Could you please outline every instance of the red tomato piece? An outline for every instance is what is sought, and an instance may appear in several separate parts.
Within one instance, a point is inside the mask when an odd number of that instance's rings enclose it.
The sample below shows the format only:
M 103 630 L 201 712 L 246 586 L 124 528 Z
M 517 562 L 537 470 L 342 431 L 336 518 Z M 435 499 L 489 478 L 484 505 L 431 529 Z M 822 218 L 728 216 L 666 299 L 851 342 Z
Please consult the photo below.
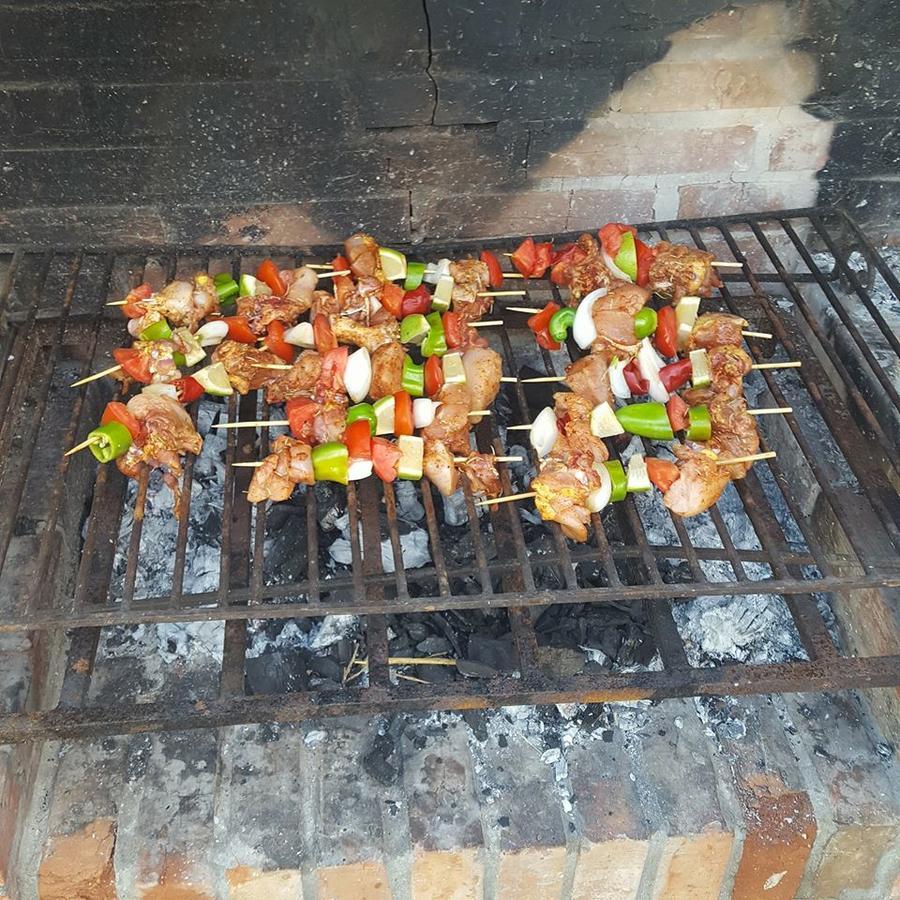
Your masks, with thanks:
M 421 285 L 415 289 L 404 293 L 402 303 L 402 317 L 415 314 L 426 314 L 430 309 L 432 300 L 431 295 L 425 285 Z
M 133 348 L 118 348 L 113 351 L 113 357 L 125 373 L 132 379 L 141 383 L 150 384 L 152 377 L 149 366 L 149 357 Z
M 405 391 L 399 391 L 394 394 L 395 407 L 394 405 L 394 433 L 399 436 L 402 435 L 411 435 L 414 433 L 413 416 L 413 404 L 411 395 Z
M 323 314 L 319 313 L 313 321 L 314 339 L 317 351 L 322 354 L 337 348 L 338 344 L 332 330 L 327 316 Z
M 667 413 L 673 432 L 684 431 L 688 426 L 688 404 L 677 394 L 673 392 L 666 404 Z
M 444 383 L 443 367 L 440 357 L 436 356 L 431 356 L 425 361 L 424 368 L 424 387 L 426 396 L 433 398 L 438 394 Z
M 176 389 L 179 402 L 186 405 L 200 398 L 205 392 L 201 384 L 194 378 L 190 376 L 186 376 L 172 382 Z
M 636 282 L 639 286 L 644 287 L 648 286 L 650 269 L 656 254 L 656 250 L 635 237 L 636 254 L 637 260 L 637 277 Z
M 656 347 L 664 357 L 670 358 L 677 356 L 677 325 L 674 307 L 667 304 L 660 309 L 657 314 L 657 328 L 653 340 Z
M 284 340 L 285 327 L 283 322 L 277 320 L 270 323 L 267 330 L 266 345 L 267 349 L 274 353 L 286 363 L 292 363 L 294 358 L 294 348 Z
M 560 309 L 559 305 L 551 301 L 540 311 L 528 318 L 527 325 L 533 332 L 547 331 L 550 319 Z
M 645 462 L 649 479 L 659 490 L 665 493 L 679 477 L 679 470 L 676 464 L 669 460 L 647 457 Z
M 671 392 L 676 390 L 688 382 L 692 375 L 692 366 L 689 358 L 679 360 L 663 367 L 659 372 L 660 380 L 667 391 Z
M 503 283 L 504 277 L 500 263 L 496 255 L 491 251 L 485 250 L 480 253 L 481 260 L 488 266 L 490 286 L 494 289 L 500 289 Z
M 348 449 L 349 457 L 353 459 L 372 459 L 372 445 L 371 426 L 368 419 L 359 419 L 347 426 L 344 436 L 344 441 Z
M 286 402 L 286 412 L 292 436 L 296 439 L 310 442 L 312 433 L 311 425 L 318 410 L 318 404 L 310 398 L 294 398 Z
M 350 269 L 350 264 L 346 257 L 338 253 L 334 258 L 331 263 L 332 266 L 335 271 L 342 271 Z
M 402 453 L 393 442 L 381 437 L 371 437 L 371 448 L 374 472 L 383 482 L 393 482 L 398 477 L 398 463 Z
M 542 278 L 545 274 L 551 263 L 553 254 L 553 246 L 551 242 L 535 243 L 535 256 L 530 275 L 531 278 Z
M 604 250 L 614 260 L 619 251 L 621 244 L 622 234 L 630 232 L 637 238 L 637 232 L 634 227 L 623 223 L 616 223 L 612 222 L 605 225 L 597 232 Z
M 257 335 L 251 330 L 248 320 L 246 316 L 230 316 L 222 319 L 228 326 L 228 338 L 235 341 L 243 343 L 256 343 Z
M 642 375 L 636 360 L 632 359 L 623 371 L 626 383 L 633 396 L 640 396 L 648 393 L 649 387 L 649 383 Z
M 525 277 L 529 277 L 534 266 L 536 250 L 534 241 L 532 237 L 527 237 L 516 249 L 512 255 L 511 259 L 513 264 L 519 273 Z
M 321 395 L 328 393 L 343 393 L 345 389 L 343 378 L 349 355 L 349 347 L 336 347 L 323 354 L 319 378 L 317 382 L 317 392 Z
M 396 319 L 402 319 L 404 298 L 406 293 L 401 286 L 392 282 L 386 282 L 381 289 L 380 301 L 384 309 Z
M 152 289 L 149 284 L 143 283 L 130 291 L 126 298 L 126 302 L 122 308 L 124 315 L 128 318 L 138 318 L 146 313 L 147 308 L 144 302 L 152 296 Z
M 543 348 L 549 350 L 559 350 L 561 347 L 561 343 L 554 340 L 550 335 L 548 329 L 544 328 L 536 333 L 535 337 L 538 345 Z
M 276 296 L 282 296 L 287 292 L 287 287 L 281 277 L 277 266 L 272 260 L 267 258 L 259 266 L 256 272 L 256 278 L 265 283 Z
M 133 440 L 137 440 L 140 436 L 143 430 L 141 422 L 129 411 L 124 403 L 116 401 L 112 401 L 107 404 L 100 421 L 100 425 L 104 425 L 112 421 L 118 422 L 127 428 L 131 435 Z
M 463 341 L 462 337 L 463 333 L 462 321 L 459 314 L 454 312 L 448 311 L 443 314 L 442 319 L 446 341 L 449 349 L 460 347 Z
M 551 265 L 554 265 L 567 256 L 577 245 L 573 242 L 566 242 L 558 248 L 554 249 L 551 259 Z

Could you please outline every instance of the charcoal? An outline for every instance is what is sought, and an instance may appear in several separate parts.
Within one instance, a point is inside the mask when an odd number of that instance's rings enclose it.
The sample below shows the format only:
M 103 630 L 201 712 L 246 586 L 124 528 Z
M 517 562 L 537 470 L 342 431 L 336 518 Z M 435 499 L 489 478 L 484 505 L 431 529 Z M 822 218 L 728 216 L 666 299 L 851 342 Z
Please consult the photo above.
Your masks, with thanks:
M 416 649 L 423 654 L 430 655 L 445 654 L 449 652 L 451 648 L 450 642 L 440 636 L 430 636 L 416 645 Z
M 335 682 L 340 682 L 344 671 L 336 660 L 329 656 L 322 656 L 320 657 L 312 657 L 309 661 L 309 669 L 314 673 L 322 678 Z
M 419 642 L 425 640 L 431 633 L 429 628 L 422 622 L 413 621 L 405 623 L 405 630 L 411 641 Z
M 452 667 L 442 665 L 438 666 L 432 665 L 416 666 L 415 672 L 415 676 L 431 684 L 442 684 L 454 681 L 454 671 Z
M 246 691 L 251 694 L 276 694 L 288 691 L 305 690 L 308 686 L 306 674 L 309 658 L 308 652 L 300 648 L 277 650 L 254 657 L 248 657 L 245 662 Z
M 476 661 L 460 659 L 456 664 L 459 672 L 466 677 L 473 678 L 486 678 L 493 677 L 499 674 L 497 670 L 490 666 Z
M 492 639 L 483 637 L 479 635 L 474 635 L 469 639 L 468 650 L 468 660 L 488 666 L 497 671 L 514 671 L 517 666 L 516 656 L 511 639 Z
M 569 677 L 579 674 L 584 670 L 586 662 L 583 653 L 569 648 L 542 647 L 540 651 L 540 658 L 543 666 L 552 677 Z
M 388 735 L 378 735 L 375 739 L 372 749 L 363 757 L 362 764 L 365 772 L 380 783 L 386 786 L 394 784 L 399 776 L 399 769 L 391 764 L 388 760 L 393 755 L 395 748 L 395 741 Z
M 341 638 L 334 646 L 334 654 L 337 660 L 342 666 L 346 666 L 349 662 L 352 656 L 354 642 L 347 638 Z

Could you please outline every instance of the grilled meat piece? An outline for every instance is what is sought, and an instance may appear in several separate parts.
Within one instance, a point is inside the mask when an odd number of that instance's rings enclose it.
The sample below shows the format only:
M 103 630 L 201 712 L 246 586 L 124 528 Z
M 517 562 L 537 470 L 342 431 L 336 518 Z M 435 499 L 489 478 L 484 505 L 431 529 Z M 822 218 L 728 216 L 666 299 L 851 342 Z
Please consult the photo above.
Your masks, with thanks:
M 742 393 L 743 387 L 743 379 L 752 369 L 752 360 L 741 347 L 732 345 L 723 345 L 707 350 L 712 374 L 712 384 L 717 392 L 725 391 L 729 386 L 739 389 Z
M 719 498 L 730 480 L 726 467 L 715 465 L 714 456 L 698 444 L 684 444 L 674 443 L 672 450 L 678 460 L 679 476 L 663 496 L 664 503 L 668 509 L 679 516 L 686 517 L 697 515 L 711 507 Z
M 383 287 L 383 282 L 372 276 L 364 276 L 354 283 L 350 277 L 338 277 L 334 279 L 334 287 L 341 315 L 369 325 L 387 321 L 393 321 L 393 317 L 380 307 L 380 297 Z
M 393 340 L 378 347 L 372 354 L 371 360 L 373 373 L 370 389 L 370 396 L 374 401 L 402 390 L 402 374 L 403 364 L 406 354 L 405 348 L 398 341 Z
M 342 315 L 332 317 L 331 322 L 332 331 L 338 342 L 352 344 L 360 347 L 364 347 L 372 353 L 382 346 L 399 340 L 400 332 L 400 325 L 393 317 L 379 325 L 366 325 Z
M 309 318 L 311 322 L 320 314 L 327 317 L 336 316 L 341 313 L 341 305 L 339 300 L 336 295 L 324 290 L 315 290 L 313 296 L 313 300 Z
M 227 371 L 232 388 L 243 395 L 260 388 L 278 378 L 278 371 L 258 367 L 262 365 L 284 365 L 281 358 L 267 350 L 258 348 L 252 345 L 225 339 L 212 354 L 212 362 L 221 362 Z
M 449 496 L 457 490 L 459 481 L 459 471 L 453 459 L 453 454 L 441 440 L 433 439 L 426 439 L 424 445 L 423 471 L 424 475 L 437 490 L 444 496 Z
M 655 248 L 656 252 L 649 271 L 649 285 L 653 292 L 675 304 L 684 296 L 710 297 L 713 289 L 722 285 L 712 264 L 714 258 L 713 254 L 683 245 L 661 241 Z
M 629 313 L 632 317 L 646 305 L 652 296 L 651 292 L 645 288 L 629 282 L 613 279 L 610 283 L 606 295 L 597 299 L 594 303 L 593 310 L 602 309 L 618 310 Z
M 591 520 L 587 504 L 589 493 L 600 485 L 599 476 L 595 473 L 567 467 L 561 460 L 550 458 L 545 461 L 540 473 L 531 481 L 531 489 L 536 493 L 535 505 L 543 520 L 558 522 L 566 536 L 575 541 L 584 542 L 588 537 L 587 526 Z
M 574 392 L 582 396 L 595 406 L 604 402 L 611 402 L 613 397 L 610 386 L 608 372 L 609 355 L 601 350 L 592 350 L 592 352 L 570 364 L 566 369 L 565 383 Z
M 289 327 L 296 323 L 302 313 L 309 309 L 312 298 L 300 300 L 292 299 L 288 296 L 280 297 L 273 295 L 257 295 L 250 297 L 240 297 L 237 301 L 237 314 L 246 317 L 250 328 L 254 333 L 261 336 L 266 334 L 267 326 L 274 321 L 279 321 Z
M 701 348 L 709 350 L 718 346 L 727 345 L 741 346 L 742 340 L 742 330 L 748 327 L 749 322 L 738 316 L 725 313 L 707 313 L 699 316 L 695 323 L 690 336 L 687 349 L 691 350 Z
M 130 398 L 126 407 L 143 425 L 145 436 L 140 445 L 133 443 L 126 453 L 116 460 L 119 470 L 127 476 L 136 478 L 144 466 L 167 468 L 166 482 L 176 492 L 176 508 L 178 504 L 176 480 L 182 473 L 180 454 L 189 453 L 199 454 L 202 448 L 202 440 L 187 412 L 176 400 L 164 395 L 150 395 L 142 393 Z
M 466 385 L 469 395 L 470 409 L 487 409 L 494 401 L 499 391 L 502 368 L 502 359 L 497 352 L 489 348 L 472 347 L 462 354 L 462 360 L 466 375 Z M 481 421 L 481 417 L 470 417 L 469 422 L 474 425 Z
M 326 443 L 332 441 L 342 441 L 346 427 L 346 419 L 349 402 L 346 395 L 334 393 L 328 395 L 326 399 L 322 402 L 313 420 L 313 436 L 316 444 Z
M 322 362 L 320 355 L 315 351 L 305 349 L 295 361 L 291 370 L 284 373 L 266 384 L 265 393 L 265 399 L 268 404 L 281 403 L 297 397 L 312 397 L 321 372 Z
M 383 282 L 384 278 L 380 260 L 379 245 L 371 236 L 363 233 L 357 233 L 347 238 L 344 242 L 344 253 L 349 263 L 353 275 L 358 278 L 373 277 Z
M 195 331 L 202 320 L 218 309 L 219 302 L 213 279 L 205 273 L 197 273 L 191 281 L 174 281 L 168 284 L 150 300 L 147 307 L 157 309 L 173 325 L 188 327 L 191 331 Z
M 421 431 L 421 436 L 427 440 L 440 440 L 456 454 L 465 455 L 470 452 L 469 439 L 469 425 L 468 412 L 471 407 L 468 391 L 461 385 L 445 385 L 436 398 L 441 404 L 437 409 L 434 421 Z
M 583 258 L 571 262 L 561 274 L 561 282 L 569 286 L 569 294 L 567 305 L 575 307 L 583 296 L 598 288 L 610 286 L 611 276 L 602 259 L 599 246 L 595 238 L 589 234 L 582 234 L 575 243 L 584 254 Z
M 280 275 L 287 287 L 286 298 L 303 306 L 301 313 L 306 311 L 311 307 L 318 282 L 318 276 L 315 270 L 305 266 L 289 270 L 281 270 Z
M 490 286 L 490 277 L 487 264 L 479 260 L 464 259 L 450 263 L 449 271 L 454 280 L 452 295 L 453 312 L 459 313 L 464 322 L 476 321 L 492 309 L 493 297 L 478 297 L 478 293 L 488 290 Z
M 503 493 L 494 455 L 475 452 L 470 452 L 467 456 L 465 462 L 458 464 L 461 470 L 466 477 L 473 493 L 478 494 L 483 494 L 490 498 L 498 497 Z
M 608 451 L 603 441 L 592 434 L 590 427 L 591 402 L 580 394 L 568 392 L 558 392 L 554 394 L 555 410 L 559 424 L 560 433 L 550 453 L 551 457 L 564 461 L 567 466 L 590 472 L 608 459 Z
M 285 435 L 281 435 L 274 441 L 271 452 L 263 461 L 261 466 L 254 470 L 247 496 L 249 502 L 256 503 L 267 500 L 282 501 L 289 499 L 296 484 L 312 485 L 315 481 L 310 446 Z
M 167 340 L 145 341 L 135 340 L 130 349 L 136 350 L 146 359 L 152 383 L 169 383 L 181 377 L 181 372 L 176 365 L 174 359 L 174 353 L 179 352 L 180 348 L 176 342 Z M 110 377 L 122 383 L 123 392 L 128 390 L 134 381 L 121 367 L 118 371 L 111 373 Z
M 607 350 L 632 355 L 636 354 L 641 342 L 636 338 L 634 324 L 634 314 L 627 311 L 600 307 L 595 304 L 591 311 L 593 322 L 598 335 L 591 344 L 591 350 Z

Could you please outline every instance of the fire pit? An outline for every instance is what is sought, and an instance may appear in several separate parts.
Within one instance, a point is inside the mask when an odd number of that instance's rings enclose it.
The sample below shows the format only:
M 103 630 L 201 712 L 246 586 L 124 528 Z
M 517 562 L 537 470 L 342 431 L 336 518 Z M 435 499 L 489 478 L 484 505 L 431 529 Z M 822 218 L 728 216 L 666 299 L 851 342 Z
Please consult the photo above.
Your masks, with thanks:
M 841 211 L 799 210 L 785 213 L 672 222 L 639 228 L 655 237 L 686 238 L 740 264 L 710 304 L 740 314 L 774 340 L 749 339 L 755 360 L 801 360 L 802 368 L 754 372 L 747 394 L 795 412 L 760 422 L 763 450 L 778 450 L 697 521 L 671 517 L 653 497 L 629 498 L 594 516 L 592 542 L 577 546 L 521 503 L 477 510 L 469 491 L 444 500 L 426 484 L 382 484 L 371 478 L 345 489 L 320 484 L 270 508 L 247 504 L 250 471 L 232 465 L 267 452 L 269 430 L 208 431 L 214 421 L 266 418 L 269 411 L 254 394 L 220 403 L 203 399 L 194 414 L 205 445 L 200 457 L 186 461 L 179 518 L 171 515 L 171 492 L 147 472 L 134 484 L 83 456 L 59 460 L 112 393 L 101 381 L 71 392 L 68 383 L 97 368 L 121 338 L 121 318 L 103 304 L 145 278 L 159 281 L 199 268 L 237 273 L 263 255 L 315 262 L 332 257 L 334 248 L 236 247 L 0 248 L 7 272 L 0 288 L 0 312 L 10 324 L 2 359 L 0 453 L 0 632 L 72 630 L 62 696 L 57 707 L 0 718 L 0 742 L 190 728 L 391 710 L 484 708 L 492 706 L 823 690 L 900 685 L 900 655 L 840 651 L 826 619 L 832 605 L 843 615 L 858 592 L 877 598 L 861 616 L 879 616 L 886 590 L 900 586 L 900 509 L 896 492 L 899 392 L 889 370 L 897 365 L 900 342 L 862 274 L 847 263 L 848 248 L 860 248 L 870 269 L 900 298 L 898 279 Z M 89 704 L 92 666 L 104 627 L 158 623 L 225 623 L 219 690 L 177 703 Z M 747 603 L 798 637 L 798 653 L 784 661 L 749 663 L 697 652 L 683 637 L 690 629 L 688 604 L 709 597 Z M 501 301 L 493 313 L 506 324 L 489 335 L 508 372 L 558 373 L 575 349 L 535 351 L 521 315 L 505 312 Z M 494 413 L 475 429 L 479 450 L 508 452 L 521 440 L 505 426 L 532 420 L 542 395 L 519 383 L 505 386 Z M 285 619 L 301 638 L 279 659 L 280 677 L 261 677 L 253 636 L 282 634 Z M 536 463 L 520 445 L 523 462 L 504 471 L 504 494 L 525 490 Z M 530 305 L 542 305 L 557 294 L 548 280 L 527 282 Z M 417 256 L 465 255 L 480 246 L 419 246 Z M 346 629 L 326 649 L 318 653 L 314 640 L 324 627 Z M 584 668 L 560 665 L 555 649 L 584 652 Z M 831 266 L 816 264 L 818 251 L 830 254 Z M 509 250 L 517 240 L 484 245 Z

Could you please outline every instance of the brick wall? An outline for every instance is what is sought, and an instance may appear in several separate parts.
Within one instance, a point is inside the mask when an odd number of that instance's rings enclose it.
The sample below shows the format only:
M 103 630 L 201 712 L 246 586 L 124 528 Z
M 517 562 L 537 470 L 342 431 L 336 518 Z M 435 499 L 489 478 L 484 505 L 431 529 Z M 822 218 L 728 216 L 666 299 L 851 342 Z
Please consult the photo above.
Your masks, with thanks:
M 428 0 L 342 0 L 327 4 L 281 0 L 108 0 L 86 3 L 0 3 L 0 238 L 195 240 L 306 242 L 329 238 L 362 224 L 390 239 L 573 229 L 610 217 L 645 219 L 723 210 L 792 206 L 813 202 L 836 120 L 835 152 L 824 171 L 825 196 L 884 197 L 897 165 L 897 20 L 887 0 L 850 4 L 820 0 L 754 3 L 575 0 L 565 3 L 507 0 L 478 5 Z

